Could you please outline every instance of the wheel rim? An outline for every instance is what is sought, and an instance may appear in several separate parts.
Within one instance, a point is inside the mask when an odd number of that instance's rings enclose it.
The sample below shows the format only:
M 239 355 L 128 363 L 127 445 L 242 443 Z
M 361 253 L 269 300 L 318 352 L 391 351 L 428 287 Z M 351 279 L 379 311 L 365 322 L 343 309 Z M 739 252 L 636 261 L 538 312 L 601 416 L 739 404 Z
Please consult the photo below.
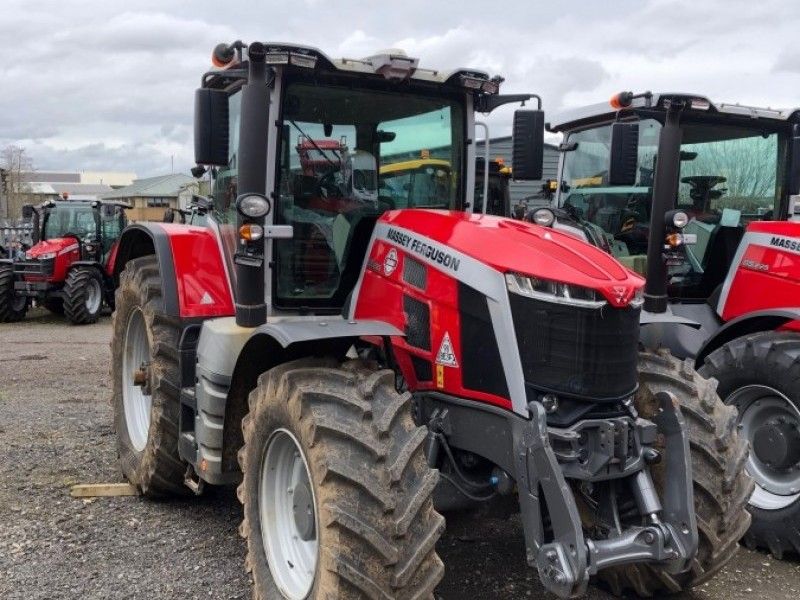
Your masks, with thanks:
M 90 314 L 94 314 L 99 310 L 102 299 L 102 295 L 99 281 L 92 277 L 87 283 L 85 305 L 87 310 Z
M 292 600 L 301 600 L 309 594 L 314 582 L 319 550 L 317 531 L 318 527 L 315 498 L 306 459 L 296 438 L 286 429 L 277 429 L 270 437 L 266 445 L 261 462 L 259 489 L 259 515 L 263 545 L 273 579 L 282 594 Z
M 742 434 L 752 444 L 747 464 L 747 471 L 757 484 L 749 504 L 764 510 L 777 510 L 788 506 L 800 498 L 800 463 L 798 459 L 800 452 L 800 410 L 782 393 L 767 385 L 748 385 L 737 390 L 728 397 L 726 403 L 734 405 L 738 410 L 738 423 Z
M 138 307 L 133 310 L 128 319 L 125 337 L 125 346 L 122 373 L 122 382 L 123 402 L 127 429 L 130 440 L 135 450 L 141 452 L 146 446 L 149 431 L 152 402 L 152 396 L 146 392 L 148 381 L 144 386 L 136 383 L 135 378 L 135 373 L 142 370 L 149 375 L 150 348 L 143 313 Z

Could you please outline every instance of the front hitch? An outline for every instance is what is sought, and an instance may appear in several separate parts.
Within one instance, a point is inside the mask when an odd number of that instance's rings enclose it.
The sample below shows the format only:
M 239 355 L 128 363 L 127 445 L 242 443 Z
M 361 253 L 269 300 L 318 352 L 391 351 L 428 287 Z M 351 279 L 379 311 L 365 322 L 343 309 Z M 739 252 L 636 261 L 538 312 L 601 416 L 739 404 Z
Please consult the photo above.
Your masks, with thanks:
M 514 428 L 514 443 L 519 496 L 529 564 L 536 567 L 543 585 L 560 598 L 574 598 L 584 595 L 590 578 L 600 570 L 613 566 L 646 562 L 659 562 L 668 572 L 679 573 L 687 569 L 697 550 L 698 538 L 695 515 L 688 436 L 677 398 L 667 391 L 656 394 L 659 412 L 652 420 L 631 419 L 631 428 L 614 427 L 618 435 L 633 436 L 631 445 L 636 455 L 625 460 L 610 456 L 607 464 L 590 471 L 574 462 L 574 453 L 555 452 L 550 440 L 576 440 L 575 431 L 547 429 L 545 408 L 537 401 L 528 405 L 532 415 L 531 421 L 518 421 Z M 594 482 L 612 480 L 629 485 L 642 519 L 642 524 L 613 531 L 604 539 L 590 539 L 585 536 L 576 500 L 565 474 L 572 479 Z M 650 445 L 657 440 L 664 459 L 658 466 L 669 485 L 664 486 L 663 497 L 659 497 L 652 480 L 649 463 L 662 459 L 662 455 Z M 607 436 L 609 429 L 594 422 L 584 422 L 572 427 L 582 430 L 592 444 L 591 436 Z M 552 530 L 545 541 L 545 529 L 542 519 L 542 504 L 547 507 Z

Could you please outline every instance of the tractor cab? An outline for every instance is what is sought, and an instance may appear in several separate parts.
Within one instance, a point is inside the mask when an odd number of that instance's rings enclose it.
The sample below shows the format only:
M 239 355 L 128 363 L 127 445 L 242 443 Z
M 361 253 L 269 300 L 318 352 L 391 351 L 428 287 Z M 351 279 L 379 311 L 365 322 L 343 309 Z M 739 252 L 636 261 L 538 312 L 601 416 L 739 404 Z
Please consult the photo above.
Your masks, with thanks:
M 81 201 L 60 200 L 46 202 L 38 207 L 37 216 L 40 221 L 37 243 L 28 250 L 27 258 L 36 258 L 77 245 L 74 250 L 81 260 L 103 262 L 108 256 L 115 241 L 127 224 L 125 209 L 129 207 L 123 204 L 94 201 Z
M 554 203 L 561 225 L 569 224 L 581 236 L 602 247 L 639 273 L 648 274 L 652 233 L 667 246 L 653 242 L 655 262 L 661 263 L 664 251 L 668 254 L 666 262 L 667 295 L 677 301 L 705 301 L 720 291 L 742 238 L 750 222 L 787 219 L 791 197 L 790 166 L 794 129 L 800 121 L 796 112 L 713 103 L 701 96 L 650 94 L 620 94 L 610 104 L 596 105 L 577 110 L 550 124 L 551 130 L 564 133 L 558 188 Z M 667 157 L 661 147 L 668 115 L 679 121 Z M 665 199 L 654 211 L 658 171 L 665 177 L 661 187 L 669 186 Z M 665 212 L 680 211 L 681 229 L 670 223 L 664 224 Z
M 529 100 L 531 95 L 499 96 L 499 80 L 477 71 L 460 70 L 447 74 L 418 67 L 417 60 L 395 51 L 359 60 L 331 60 L 315 49 L 263 45 L 264 65 L 252 61 L 253 49 L 229 48 L 220 68 L 207 74 L 197 97 L 197 162 L 213 166 L 213 220 L 219 225 L 229 269 L 241 276 L 264 279 L 261 255 L 267 247 L 273 267 L 267 277 L 270 311 L 339 312 L 356 284 L 372 230 L 379 216 L 392 209 L 421 208 L 471 212 L 475 204 L 475 144 L 468 133 L 474 130 L 474 109 L 489 111 L 502 104 Z M 522 110 L 538 117 L 527 120 L 527 157 L 518 156 L 519 165 L 541 163 L 543 119 L 541 110 Z M 250 110 L 261 111 L 269 107 L 256 140 L 254 128 L 240 128 L 241 121 L 254 122 Z M 263 69 L 263 82 L 247 84 L 253 65 Z M 263 293 L 254 290 L 253 304 L 264 305 Z M 259 166 L 241 164 L 251 156 L 258 156 Z M 246 97 L 259 93 L 257 108 Z M 257 155 L 249 152 L 252 143 L 261 146 Z M 247 209 L 237 208 L 248 194 Z

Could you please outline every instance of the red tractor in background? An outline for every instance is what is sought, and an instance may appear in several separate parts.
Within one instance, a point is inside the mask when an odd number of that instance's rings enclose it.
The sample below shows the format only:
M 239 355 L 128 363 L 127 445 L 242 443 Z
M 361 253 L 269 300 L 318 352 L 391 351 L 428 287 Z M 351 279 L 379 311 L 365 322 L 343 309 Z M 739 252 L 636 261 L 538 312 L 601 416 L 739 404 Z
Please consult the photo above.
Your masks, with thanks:
M 237 42 L 214 49 L 216 68 L 205 75 L 195 98 L 195 159 L 217 171 L 207 227 L 161 223 L 135 223 L 123 232 L 113 273 L 117 285 L 112 344 L 114 422 L 123 474 L 147 496 L 202 492 L 206 485 L 237 485 L 256 599 L 431 598 L 444 572 L 435 548 L 446 523 L 440 513 L 486 505 L 518 508 L 527 559 L 547 589 L 562 598 L 578 597 L 596 575 L 615 590 L 651 595 L 687 589 L 710 578 L 732 557 L 750 521 L 744 507 L 753 487 L 743 468 L 748 448 L 733 428 L 735 416 L 691 365 L 639 347 L 642 279 L 606 253 L 569 235 L 509 218 L 481 214 L 476 198 L 475 114 L 533 97 L 499 94 L 501 79 L 473 69 L 450 72 L 420 68 L 417 60 L 395 50 L 357 60 L 334 60 L 312 47 Z M 378 174 L 432 146 L 449 166 L 449 185 L 432 186 L 424 195 L 425 208 L 398 208 L 377 184 Z M 539 108 L 514 112 L 514 175 L 521 180 L 541 179 L 545 115 Z M 302 172 L 297 137 L 347 139 L 355 159 L 343 178 Z
M 690 360 L 704 376 L 716 379 L 722 400 L 738 409 L 738 427 L 753 447 L 746 466 L 757 485 L 748 505 L 754 520 L 745 542 L 768 549 L 778 559 L 788 552 L 800 553 L 800 221 L 800 109 L 782 110 L 716 103 L 701 95 L 626 92 L 614 97 L 611 102 L 573 110 L 549 125 L 553 131 L 564 133 L 558 188 L 553 210 L 539 209 L 533 219 L 598 245 L 647 278 L 642 331 L 644 342 L 669 349 L 674 356 Z
M 0 260 L 0 322 L 15 322 L 23 319 L 31 302 L 45 307 L 55 314 L 64 315 L 72 324 L 86 324 L 96 322 L 105 303 L 113 308 L 113 271 L 118 239 L 127 222 L 125 211 L 127 204 L 113 202 L 73 200 L 47 201 L 38 207 L 28 205 L 24 209 L 25 216 L 33 222 L 34 244 L 22 255 Z

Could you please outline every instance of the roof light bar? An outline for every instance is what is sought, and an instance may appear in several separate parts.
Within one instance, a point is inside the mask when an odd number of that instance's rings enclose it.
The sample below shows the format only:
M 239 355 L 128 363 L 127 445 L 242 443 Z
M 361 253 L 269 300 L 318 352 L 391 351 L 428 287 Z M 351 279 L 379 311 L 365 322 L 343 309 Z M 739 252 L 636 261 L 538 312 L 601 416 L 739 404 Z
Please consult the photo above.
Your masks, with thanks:
M 284 65 L 289 64 L 300 67 L 312 69 L 316 67 L 317 60 L 317 56 L 313 54 L 300 52 L 296 49 L 290 49 L 279 47 L 267 47 L 265 53 L 265 63 L 271 65 Z

